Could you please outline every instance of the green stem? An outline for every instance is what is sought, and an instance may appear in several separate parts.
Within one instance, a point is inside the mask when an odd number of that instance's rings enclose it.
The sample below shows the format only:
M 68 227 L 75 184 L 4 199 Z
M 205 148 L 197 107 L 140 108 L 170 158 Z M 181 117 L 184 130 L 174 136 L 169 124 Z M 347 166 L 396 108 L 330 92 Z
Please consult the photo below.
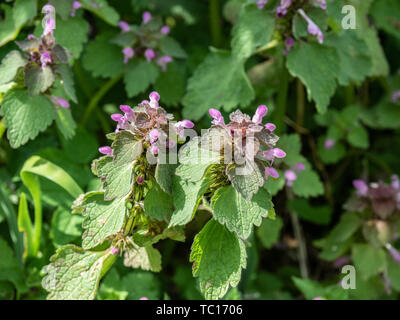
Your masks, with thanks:
M 304 87 L 300 79 L 296 79 L 297 99 L 297 106 L 296 123 L 299 127 L 303 127 L 304 120 L 305 100 Z
M 274 111 L 274 115 L 273 120 L 276 126 L 276 131 L 278 135 L 279 135 L 285 131 L 285 124 L 284 119 L 286 112 L 287 98 L 289 78 L 289 74 L 285 68 L 283 68 L 283 71 L 281 77 L 280 85 L 278 93 L 276 108 Z
M 0 141 L 6 129 L 5 123 L 5 119 L 3 117 L 0 121 Z
M 89 117 L 93 110 L 97 107 L 99 102 L 110 89 L 122 78 L 122 74 L 120 74 L 113 78 L 112 78 L 103 85 L 96 93 L 92 98 L 89 103 L 84 113 L 81 121 L 81 125 L 84 126 L 89 118 Z
M 209 11 L 210 25 L 212 41 L 213 46 L 217 48 L 221 46 L 222 38 L 222 33 L 220 16 L 219 7 L 219 0 L 209 0 Z

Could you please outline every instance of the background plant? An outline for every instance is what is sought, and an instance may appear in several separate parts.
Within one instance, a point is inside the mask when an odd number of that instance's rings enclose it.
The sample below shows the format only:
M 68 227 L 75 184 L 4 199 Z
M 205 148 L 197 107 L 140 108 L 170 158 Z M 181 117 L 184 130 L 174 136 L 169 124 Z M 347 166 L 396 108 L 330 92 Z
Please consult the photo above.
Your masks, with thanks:
M 400 171 L 398 160 L 399 98 L 398 58 L 400 9 L 396 1 L 371 0 L 365 1 L 253 1 L 237 0 L 183 1 L 179 0 L 123 1 L 88 0 L 82 1 L 49 1 L 56 9 L 56 27 L 53 33 L 56 43 L 68 51 L 68 61 L 63 63 L 51 55 L 55 65 L 49 64 L 55 79 L 30 89 L 23 72 L 27 59 L 16 43 L 24 43 L 31 34 L 38 39 L 45 33 L 41 24 L 44 1 L 15 0 L 2 3 L 0 19 L 0 90 L 1 94 L 0 149 L 0 294 L 2 298 L 43 299 L 47 293 L 41 288 L 41 271 L 55 250 L 67 244 L 81 245 L 83 216 L 69 213 L 73 201 L 80 193 L 98 190 L 100 181 L 90 173 L 90 164 L 101 146 L 107 145 L 106 134 L 112 131 L 115 124 L 109 116 L 119 112 L 118 105 L 136 105 L 154 90 L 161 95 L 160 103 L 179 120 L 188 119 L 194 122 L 196 130 L 210 127 L 209 108 L 217 109 L 227 121 L 229 113 L 239 109 L 252 116 L 260 104 L 268 106 L 268 121 L 276 125 L 275 132 L 280 138 L 275 147 L 285 151 L 287 156 L 274 163 L 279 179 L 270 178 L 261 188 L 273 196 L 276 220 L 267 219 L 245 239 L 247 263 L 237 287 L 228 291 L 226 297 L 233 299 L 277 299 L 314 298 L 395 299 L 398 295 L 398 265 L 387 249 L 364 237 L 361 226 L 372 220 L 361 212 L 351 216 L 361 217 L 359 227 L 348 237 L 348 211 L 342 207 L 354 191 L 352 180 L 391 182 L 390 177 Z M 161 274 L 125 268 L 120 258 L 101 282 L 97 295 L 98 299 L 181 298 L 200 298 L 201 276 L 193 279 L 188 258 L 192 241 L 209 219 L 211 209 L 200 204 L 194 219 L 185 228 L 186 243 L 165 239 L 153 247 L 163 253 Z M 325 256 L 332 239 L 338 240 L 343 252 L 364 276 L 358 278 L 357 289 L 344 292 L 338 284 L 341 275 L 334 258 Z M 356 8 L 357 29 L 343 30 L 341 9 L 348 3 Z M 154 39 L 142 47 L 140 35 L 147 27 Z M 65 108 L 55 103 L 54 97 L 63 98 L 71 107 Z M 165 72 L 156 58 L 168 55 Z M 148 62 L 144 53 L 148 49 L 155 51 L 155 57 Z M 143 22 L 145 11 L 151 14 L 150 26 Z M 393 249 L 400 247 L 395 236 L 390 243 Z M 365 272 L 361 265 L 375 266 Z M 69 70 L 62 76 L 58 68 Z M 387 277 L 392 284 L 388 292 Z

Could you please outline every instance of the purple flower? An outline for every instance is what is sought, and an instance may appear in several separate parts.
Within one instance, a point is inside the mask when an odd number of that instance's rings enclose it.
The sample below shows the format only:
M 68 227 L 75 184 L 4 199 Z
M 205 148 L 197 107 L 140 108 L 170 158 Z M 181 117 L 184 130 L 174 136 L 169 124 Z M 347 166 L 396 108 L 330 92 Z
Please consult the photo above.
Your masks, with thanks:
M 252 119 L 252 123 L 253 122 L 257 124 L 260 124 L 262 121 L 263 117 L 267 114 L 268 110 L 268 108 L 264 105 L 260 105 L 257 109 Z
M 147 61 L 148 62 L 152 62 L 150 61 L 156 57 L 156 54 L 154 50 L 150 49 L 146 49 L 144 55 Z
M 391 96 L 391 99 L 394 104 L 399 98 L 400 100 L 400 90 L 396 90 L 398 91 L 393 92 Z
M 142 297 L 138 300 L 150 300 L 146 297 Z
M 394 260 L 395 260 L 396 263 L 400 264 L 400 252 L 391 245 L 392 244 L 387 243 L 385 246 Z
M 265 167 L 265 177 L 267 180 L 270 175 L 273 178 L 279 178 L 279 174 L 274 168 L 270 167 Z
M 77 1 L 74 1 L 72 5 L 72 7 L 71 16 L 75 16 L 77 10 L 82 7 L 82 6 L 81 2 Z
M 353 186 L 356 188 L 357 192 L 357 196 L 362 197 L 367 196 L 368 191 L 368 187 L 366 183 L 362 180 L 354 180 L 353 182 Z
M 177 122 L 175 125 L 177 132 L 180 138 L 183 138 L 184 134 L 184 129 L 187 128 L 192 128 L 194 127 L 194 123 L 188 120 L 184 120 Z
M 277 7 L 276 14 L 278 18 L 281 18 L 287 14 L 287 10 L 290 6 L 291 4 L 291 0 L 281 0 L 280 5 Z
M 282 158 L 286 157 L 286 153 L 281 149 L 277 148 L 274 148 L 267 150 L 262 153 L 263 157 L 268 160 L 273 162 L 274 158 Z
M 124 56 L 124 64 L 126 64 L 129 60 L 130 59 L 134 56 L 134 50 L 131 48 L 124 48 L 122 51 L 122 52 Z
M 171 57 L 169 56 L 162 56 L 158 58 L 156 62 L 161 68 L 164 73 L 167 69 L 167 64 L 173 61 Z
M 113 155 L 113 151 L 111 147 L 107 146 L 102 146 L 104 147 L 101 147 L 97 150 L 101 153 L 105 155 L 113 156 L 111 155 Z
M 308 24 L 308 33 L 317 37 L 319 43 L 322 44 L 323 42 L 324 37 L 322 32 L 318 26 L 308 17 L 302 9 L 297 10 L 302 17 Z
M 70 103 L 69 105 L 68 101 L 61 97 L 52 96 L 51 99 L 53 103 L 57 106 L 59 106 L 65 108 L 70 108 Z
M 341 267 L 350 261 L 350 258 L 347 256 L 343 256 L 338 258 L 333 262 L 334 267 L 339 268 Z
M 124 21 L 120 21 L 118 24 L 118 25 L 120 28 L 122 33 L 128 32 L 131 31 L 131 28 L 129 24 L 128 23 Z
M 175 142 L 171 140 L 168 140 L 166 143 L 166 147 L 169 148 L 171 148 L 175 146 Z
M 136 181 L 139 185 L 143 183 L 144 181 L 144 177 L 141 175 L 139 175 L 136 180 Z
M 154 145 L 155 146 L 151 146 L 150 149 L 150 151 L 155 155 L 157 155 L 159 151 L 159 148 L 158 147 Z
M 293 180 L 294 182 L 297 178 L 297 175 L 295 171 L 291 170 L 287 170 L 284 172 L 284 176 L 286 181 L 286 185 L 290 187 L 293 186 Z
M 37 38 L 33 35 L 33 34 L 29 34 L 27 37 L 28 40 L 32 40 Z
M 267 123 L 265 126 L 265 128 L 271 132 L 273 132 L 276 128 L 276 126 L 272 123 Z
M 125 117 L 121 114 L 112 114 L 111 117 L 111 119 L 117 122 L 119 122 Z
M 168 26 L 163 26 L 160 30 L 161 34 L 168 35 L 170 32 L 170 27 Z
M 40 59 L 42 68 L 45 68 L 49 63 L 53 63 L 53 59 L 51 57 L 50 53 L 46 51 L 41 55 Z
M 122 111 L 123 111 L 127 120 L 133 122 L 135 121 L 135 115 L 132 109 L 132 108 L 127 105 L 120 105 L 121 112 Z
M 268 0 L 257 0 L 256 3 L 257 6 L 259 10 L 262 10 L 268 2 Z
M 326 139 L 324 143 L 324 148 L 327 149 L 332 149 L 334 146 L 336 142 L 335 139 Z
M 149 96 L 150 100 L 150 101 L 149 105 L 154 108 L 157 108 L 159 105 L 160 96 L 156 91 L 152 91 L 154 92 L 151 92 Z
M 285 55 L 287 55 L 290 51 L 294 44 L 294 39 L 292 37 L 288 37 L 287 39 L 286 37 L 285 44 L 285 49 L 283 53 Z
M 326 4 L 326 0 L 315 0 L 315 2 L 319 3 L 321 9 L 326 10 L 327 6 Z
M 221 125 L 221 126 L 225 124 L 224 119 L 220 112 L 216 109 L 212 108 L 209 109 L 209 114 L 215 119 L 210 122 L 214 125 Z
M 152 18 L 152 16 L 150 12 L 146 11 L 142 14 L 142 20 L 143 18 L 142 22 L 143 24 L 147 24 Z
M 294 166 L 294 170 L 298 171 L 302 171 L 305 170 L 305 165 L 303 163 L 299 163 Z
M 391 178 L 391 186 L 395 189 L 400 190 L 400 186 L 399 177 L 396 175 L 392 175 Z
M 315 300 L 327 300 L 321 297 L 316 297 L 312 299 Z
M 43 35 L 47 35 L 49 34 L 53 35 L 53 31 L 55 28 L 56 24 L 54 19 L 49 18 L 46 22 L 45 27 L 43 33 Z
M 152 129 L 149 133 L 150 143 L 153 144 L 157 141 L 159 137 L 159 133 L 158 129 Z
M 119 249 L 114 247 L 111 249 L 111 254 L 113 255 L 117 255 L 119 251 Z

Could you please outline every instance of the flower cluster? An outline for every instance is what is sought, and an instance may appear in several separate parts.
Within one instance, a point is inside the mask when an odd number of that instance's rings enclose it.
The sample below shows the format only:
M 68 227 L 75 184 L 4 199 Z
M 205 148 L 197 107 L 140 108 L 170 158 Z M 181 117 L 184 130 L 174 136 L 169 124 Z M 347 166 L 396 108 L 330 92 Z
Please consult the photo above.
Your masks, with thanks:
M 121 105 L 120 108 L 123 114 L 117 113 L 111 115 L 112 120 L 117 122 L 115 133 L 123 130 L 127 130 L 134 134 L 139 139 L 145 141 L 144 146 L 148 148 L 153 155 L 157 155 L 162 150 L 173 147 L 178 140 L 184 136 L 184 128 L 193 128 L 194 124 L 188 120 L 184 120 L 174 123 L 170 123 L 173 119 L 173 115 L 168 113 L 159 105 L 160 95 L 155 91 L 150 93 L 149 100 L 144 100 L 137 106 L 133 108 L 127 105 Z M 114 151 L 109 146 L 99 147 L 99 153 L 112 156 Z M 171 127 L 173 131 L 171 136 Z
M 165 72 L 168 64 L 173 61 L 171 56 L 162 54 L 162 50 L 160 48 L 160 41 L 171 32 L 169 26 L 162 25 L 160 19 L 153 18 L 150 12 L 145 11 L 142 16 L 142 22 L 140 26 L 131 26 L 125 21 L 120 21 L 118 24 L 122 32 L 112 41 L 122 46 L 123 46 L 122 52 L 124 57 L 123 60 L 125 64 L 134 57 L 141 57 L 146 59 L 149 63 L 153 61 Z
M 265 105 L 260 105 L 256 111 L 252 118 L 238 110 L 230 114 L 230 123 L 226 124 L 222 115 L 218 110 L 214 109 L 208 110 L 212 118 L 212 128 L 222 128 L 231 139 L 228 143 L 230 148 L 235 154 L 235 162 L 243 163 L 246 165 L 253 162 L 259 164 L 253 167 L 264 168 L 263 174 L 266 180 L 270 176 L 277 179 L 280 176 L 273 166 L 274 160 L 283 158 L 287 155 L 283 150 L 274 147 L 279 138 L 273 132 L 276 127 L 273 123 L 262 124 L 263 117 L 267 114 L 268 110 Z
M 61 45 L 57 44 L 54 35 L 54 31 L 56 24 L 54 17 L 54 9 L 55 8 L 48 4 L 43 7 L 42 12 L 45 12 L 43 34 L 37 39 L 34 34 L 29 34 L 25 40 L 15 42 L 24 53 L 27 62 L 24 69 L 25 84 L 29 87 L 37 87 L 37 83 L 26 81 L 26 78 L 36 77 L 33 75 L 40 73 L 42 78 L 48 77 L 48 81 L 43 82 L 47 87 L 39 88 L 41 93 L 45 92 L 51 85 L 54 80 L 57 69 L 57 64 L 67 64 L 70 56 L 70 53 L 64 48 Z M 49 98 L 53 103 L 57 107 L 69 108 L 70 106 L 67 100 L 61 97 L 53 96 L 49 96 Z
M 391 217 L 393 213 L 400 210 L 400 185 L 398 175 L 393 175 L 391 178 L 391 183 L 387 184 L 381 181 L 367 184 L 364 180 L 354 180 L 353 185 L 356 190 L 356 196 L 351 198 L 345 205 L 347 209 L 360 212 L 370 208 L 378 218 L 385 220 Z

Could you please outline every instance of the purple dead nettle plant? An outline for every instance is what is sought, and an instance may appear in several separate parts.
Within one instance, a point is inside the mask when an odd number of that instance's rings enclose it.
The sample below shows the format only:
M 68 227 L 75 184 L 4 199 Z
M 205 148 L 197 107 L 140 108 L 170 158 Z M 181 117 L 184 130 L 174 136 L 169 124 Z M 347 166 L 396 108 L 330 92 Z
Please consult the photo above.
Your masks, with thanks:
M 353 185 L 356 190 L 354 195 L 345 203 L 345 208 L 350 211 L 363 213 L 366 220 L 364 223 L 363 230 L 364 237 L 374 246 L 382 246 L 387 249 L 390 254 L 397 263 L 400 263 L 400 254 L 392 244 L 398 237 L 397 228 L 400 222 L 399 218 L 400 210 L 400 185 L 398 175 L 392 175 L 390 184 L 381 181 L 368 183 L 361 179 L 353 181 Z
M 125 21 L 120 21 L 118 24 L 122 32 L 110 41 L 123 47 L 122 51 L 124 64 L 127 64 L 131 60 L 135 58 L 144 58 L 149 63 L 154 62 L 165 72 L 167 68 L 167 64 L 173 61 L 172 57 L 163 53 L 161 42 L 170 32 L 170 27 L 166 25 L 162 25 L 161 19 L 157 17 L 153 17 L 150 12 L 145 11 L 142 15 L 142 23 L 138 26 L 131 25 Z
M 26 40 L 18 41 L 16 43 L 25 54 L 23 58 L 26 62 L 24 68 L 24 82 L 29 92 L 33 96 L 42 93 L 46 94 L 56 107 L 69 108 L 70 104 L 64 97 L 54 96 L 48 91 L 53 84 L 56 78 L 56 74 L 60 75 L 61 80 L 65 80 L 64 77 L 68 76 L 68 68 L 67 64 L 71 54 L 63 47 L 57 43 L 53 33 L 56 27 L 55 14 L 55 8 L 48 4 L 41 9 L 45 14 L 43 21 L 43 34 L 38 38 L 32 34 L 27 35 Z M 69 97 L 76 102 L 76 97 L 74 95 Z M 39 78 L 43 80 L 40 82 L 36 81 Z M 14 50 L 12 53 L 16 54 Z

